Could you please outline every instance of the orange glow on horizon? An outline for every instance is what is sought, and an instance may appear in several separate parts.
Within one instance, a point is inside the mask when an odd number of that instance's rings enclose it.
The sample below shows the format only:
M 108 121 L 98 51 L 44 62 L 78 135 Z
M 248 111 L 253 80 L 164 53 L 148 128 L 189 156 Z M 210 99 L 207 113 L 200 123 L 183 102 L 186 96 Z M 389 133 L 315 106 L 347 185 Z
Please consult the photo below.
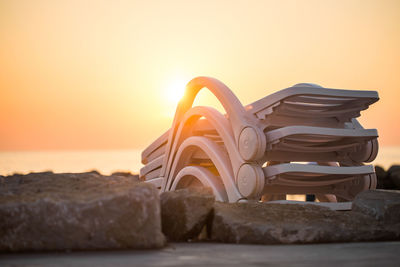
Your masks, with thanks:
M 373 1 L 369 0 L 243 1 L 117 1 L 95 1 L 5 0 L 0 2 L 0 150 L 97 149 L 142 149 L 171 126 L 176 106 L 188 81 L 197 76 L 215 77 L 228 85 L 245 105 L 274 92 L 300 82 L 310 82 L 333 88 L 378 90 L 381 100 L 362 113 L 360 120 L 365 128 L 378 128 L 380 145 L 400 145 L 400 126 L 398 122 L 400 91 L 400 1 L 392 0 Z M 202 91 L 194 104 L 219 103 Z

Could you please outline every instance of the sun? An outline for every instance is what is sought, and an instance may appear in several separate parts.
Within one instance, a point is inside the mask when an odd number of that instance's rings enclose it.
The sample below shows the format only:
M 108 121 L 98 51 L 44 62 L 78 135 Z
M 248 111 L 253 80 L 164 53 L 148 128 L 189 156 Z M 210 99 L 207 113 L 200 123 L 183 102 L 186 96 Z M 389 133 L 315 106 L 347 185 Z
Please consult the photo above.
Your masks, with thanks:
M 188 81 L 184 79 L 180 78 L 176 78 L 174 79 L 169 81 L 165 88 L 164 93 L 165 99 L 171 104 L 176 104 L 180 101 L 183 96 L 185 91 L 186 85 Z

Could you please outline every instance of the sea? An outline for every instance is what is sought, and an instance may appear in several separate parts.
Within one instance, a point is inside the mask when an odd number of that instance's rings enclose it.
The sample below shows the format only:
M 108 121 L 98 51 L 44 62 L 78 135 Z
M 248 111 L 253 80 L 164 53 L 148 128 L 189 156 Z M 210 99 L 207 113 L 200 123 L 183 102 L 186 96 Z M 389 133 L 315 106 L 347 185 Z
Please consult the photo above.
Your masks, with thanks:
M 141 161 L 141 150 L 129 149 L 131 150 L 91 150 L 55 151 L 0 151 L 0 175 L 7 176 L 15 173 L 24 174 L 35 172 L 51 171 L 57 173 L 76 173 L 96 170 L 101 173 L 107 175 L 117 171 L 121 171 L 134 173 L 138 173 L 142 166 Z M 379 153 L 376 159 L 372 164 L 381 166 L 387 169 L 394 164 L 400 164 L 400 146 L 380 146 Z

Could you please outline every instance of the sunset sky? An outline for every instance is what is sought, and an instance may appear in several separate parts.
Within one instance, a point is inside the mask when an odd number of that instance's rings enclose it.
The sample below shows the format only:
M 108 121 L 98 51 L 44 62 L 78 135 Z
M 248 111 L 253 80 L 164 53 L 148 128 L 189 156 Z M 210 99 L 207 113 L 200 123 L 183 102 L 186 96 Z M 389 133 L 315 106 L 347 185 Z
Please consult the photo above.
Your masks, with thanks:
M 381 145 L 400 145 L 400 0 L 321 1 L 308 1 L 104 1 L 14 1 L 0 0 L 0 150 L 107 149 L 143 149 L 171 125 L 176 105 L 185 83 L 197 76 L 212 76 L 226 83 L 245 105 L 276 91 L 301 82 L 310 82 L 333 88 L 378 90 L 381 100 L 363 113 L 360 120 L 365 128 L 378 128 Z M 199 103 L 215 103 L 205 93 Z

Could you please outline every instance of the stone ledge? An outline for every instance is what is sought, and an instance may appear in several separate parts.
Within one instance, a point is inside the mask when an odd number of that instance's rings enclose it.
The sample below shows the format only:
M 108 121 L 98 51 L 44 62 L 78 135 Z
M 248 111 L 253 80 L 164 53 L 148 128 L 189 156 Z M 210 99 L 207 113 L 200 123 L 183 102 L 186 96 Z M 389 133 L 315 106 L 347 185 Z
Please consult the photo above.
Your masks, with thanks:
M 257 203 L 215 203 L 214 208 L 214 216 L 211 228 L 211 237 L 214 241 L 230 243 L 267 244 L 323 243 L 338 242 L 374 241 L 383 240 L 398 240 L 400 237 L 400 227 L 395 227 L 390 225 L 386 227 L 371 217 L 358 212 L 346 211 L 333 211 L 327 208 L 313 205 L 279 204 Z
M 391 224 L 400 223 L 400 191 L 396 190 L 371 190 L 369 191 L 364 191 L 357 195 L 353 202 L 352 209 L 365 214 L 371 216 L 377 220 L 386 224 Z
M 122 177 L 104 176 L 94 173 L 70 174 L 35 173 L 23 176 L 19 175 L 5 177 L 0 189 L 0 251 L 88 250 L 101 249 L 152 248 L 159 248 L 165 245 L 165 238 L 161 231 L 161 223 L 159 197 L 157 189 L 152 185 L 138 182 L 133 179 Z

